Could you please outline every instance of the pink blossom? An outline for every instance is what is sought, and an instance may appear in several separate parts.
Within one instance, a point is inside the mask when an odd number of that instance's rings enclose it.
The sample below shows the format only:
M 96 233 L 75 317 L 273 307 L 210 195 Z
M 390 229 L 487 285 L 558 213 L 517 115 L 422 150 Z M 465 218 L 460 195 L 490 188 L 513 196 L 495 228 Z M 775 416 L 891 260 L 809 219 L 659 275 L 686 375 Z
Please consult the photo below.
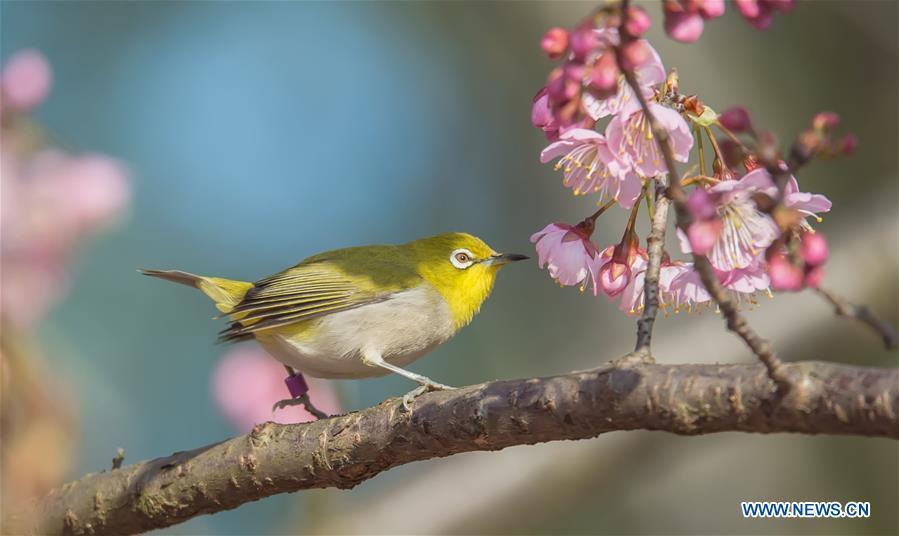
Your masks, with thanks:
M 832 202 L 824 195 L 799 191 L 799 184 L 795 177 L 791 176 L 784 187 L 784 197 L 783 202 L 786 207 L 793 209 L 807 217 L 812 217 L 819 221 L 823 220 L 817 213 L 828 212 L 832 209 Z M 776 188 L 769 172 L 764 168 L 758 167 L 746 174 L 743 179 L 757 188 L 764 191 L 773 197 L 776 193 Z M 805 228 L 810 229 L 809 224 L 803 223 Z
M 286 371 L 283 366 L 260 349 L 250 346 L 240 346 L 230 351 L 219 360 L 211 380 L 212 395 L 218 408 L 237 430 L 247 431 L 257 424 L 269 421 L 284 423 L 309 422 L 316 419 L 301 406 L 294 406 L 272 413 L 272 407 L 277 401 L 291 397 L 284 383 Z M 331 383 L 326 380 L 306 377 L 310 399 L 317 408 L 330 415 L 342 413 L 341 407 Z
M 634 37 L 641 37 L 651 26 L 651 19 L 647 12 L 642 7 L 636 6 L 630 6 L 627 13 L 627 19 L 625 25 L 627 33 Z
M 807 267 L 814 267 L 821 266 L 826 262 L 829 255 L 829 250 L 827 242 L 823 235 L 813 232 L 804 232 L 801 238 L 801 256 Z
M 728 109 L 719 115 L 718 120 L 723 127 L 735 133 L 740 133 L 748 131 L 752 129 L 752 122 L 749 112 L 745 108 L 737 106 Z
M 704 21 L 702 17 L 698 12 L 680 11 L 670 11 L 666 10 L 664 25 L 666 33 L 674 40 L 685 43 L 691 43 L 697 41 L 703 32 L 704 28 Z
M 38 50 L 29 49 L 16 52 L 9 58 L 0 75 L 0 95 L 2 95 L 2 105 L 21 110 L 29 110 L 40 104 L 48 96 L 52 83 L 52 71 L 44 56 Z
M 42 149 L 32 153 L 19 152 L 16 131 L 4 130 L 0 152 L 2 192 L 2 209 L 0 220 L 4 237 L 0 245 L 0 266 L 4 279 L 3 291 L 0 295 L 0 316 L 20 329 L 30 328 L 44 316 L 66 291 L 68 286 L 67 268 L 81 240 L 108 223 L 126 207 L 129 196 L 129 187 L 123 168 L 113 160 L 98 155 L 74 156 L 52 149 Z
M 667 172 L 663 157 L 654 138 L 651 127 L 638 103 L 630 102 L 621 113 L 612 119 L 605 131 L 609 146 L 621 160 L 629 159 L 636 171 L 644 177 L 653 177 Z M 687 162 L 693 143 L 693 139 L 689 127 L 681 114 L 672 109 L 650 101 L 649 108 L 661 126 L 667 131 L 673 154 L 676 161 Z
M 601 198 L 614 198 L 624 208 L 631 208 L 638 197 L 642 188 L 642 181 L 631 170 L 629 164 L 616 158 L 609 148 L 604 136 L 592 130 L 584 129 L 573 129 L 564 133 L 559 140 L 552 143 L 543 150 L 540 159 L 544 163 L 561 156 L 555 168 L 563 170 L 564 178 L 563 184 L 573 189 L 575 195 L 585 195 L 589 193 L 598 193 Z
M 743 17 L 756 29 L 763 30 L 769 27 L 773 19 L 774 13 L 778 11 L 783 12 L 787 12 L 791 10 L 795 4 L 794 0 L 735 0 L 736 7 Z
M 660 268 L 660 278 L 659 282 L 660 296 L 660 306 L 664 308 L 672 308 L 675 313 L 684 310 L 692 310 L 696 305 L 709 302 L 711 299 L 692 263 L 677 262 L 664 263 Z
M 637 103 L 633 92 L 622 75 L 619 75 L 616 94 L 607 98 L 598 98 L 587 92 L 583 95 L 582 102 L 585 110 L 592 119 L 597 120 L 607 116 L 618 114 L 630 103 Z M 634 74 L 647 99 L 653 95 L 652 87 L 664 83 L 667 76 L 664 66 L 658 53 L 648 41 L 641 39 L 633 42 L 648 56 L 634 68 Z M 618 35 L 616 30 L 606 30 L 602 38 L 616 45 L 618 44 Z
M 663 5 L 665 17 L 665 30 L 668 35 L 675 40 L 687 43 L 695 42 L 702 34 L 704 27 L 704 20 L 718 17 L 724 14 L 725 8 L 723 0 L 666 0 Z
M 813 217 L 819 222 L 823 220 L 817 213 L 828 212 L 832 209 L 832 203 L 826 196 L 819 194 L 813 194 L 799 191 L 798 181 L 792 175 L 784 188 L 784 197 L 783 202 L 786 207 L 796 210 L 807 217 Z M 768 172 L 760 167 L 757 171 L 761 171 L 769 177 Z M 806 222 L 804 226 L 809 227 Z
M 711 296 L 706 289 L 693 263 L 669 262 L 662 265 L 660 272 L 660 306 L 673 308 L 675 313 L 684 310 L 691 311 L 698 305 L 709 305 L 713 303 Z M 765 264 L 758 259 L 746 268 L 725 272 L 715 270 L 715 275 L 723 289 L 731 294 L 732 298 L 738 303 L 744 302 L 755 303 L 755 295 L 760 292 L 770 294 L 768 277 Z
M 687 230 L 687 234 L 692 252 L 701 255 L 706 255 L 712 248 L 717 241 L 723 229 L 723 222 L 717 215 L 717 211 L 711 197 L 705 188 L 698 187 L 691 192 L 687 201 L 687 208 L 693 220 Z
M 544 35 L 541 41 L 541 47 L 550 59 L 558 59 L 564 54 L 568 47 L 569 37 L 567 30 L 557 27 L 549 29 Z
M 632 282 L 635 275 L 645 269 L 646 259 L 646 252 L 638 246 L 636 236 L 631 242 L 626 238 L 616 245 L 607 248 L 600 254 L 600 263 L 599 282 L 600 288 L 608 297 L 613 298 L 623 292 Z
M 645 272 L 647 264 L 647 260 L 645 254 L 645 250 L 642 250 L 632 257 L 632 262 L 629 266 L 630 276 L 630 281 L 620 294 L 619 310 L 630 316 L 636 315 L 641 313 L 644 307 L 644 298 Z
M 619 78 L 621 75 L 614 53 L 610 51 L 606 51 L 596 60 L 590 73 L 589 86 L 591 90 L 591 94 L 599 98 L 605 98 L 613 96 L 617 91 Z
M 589 238 L 592 233 L 592 225 L 588 219 L 587 224 L 583 223 L 576 226 L 560 223 L 552 223 L 530 237 L 530 241 L 536 244 L 539 267 L 546 266 L 551 277 L 561 285 L 566 286 L 580 285 L 582 291 L 592 283 L 594 296 L 597 292 L 597 274 L 599 266 L 599 257 L 598 250 Z
M 717 216 L 722 222 L 722 228 L 718 238 L 707 255 L 711 264 L 718 270 L 725 272 L 747 267 L 754 262 L 765 249 L 780 236 L 780 231 L 773 219 L 758 209 L 752 198 L 754 194 L 763 194 L 773 197 L 776 191 L 770 181 L 766 182 L 763 177 L 752 172 L 745 175 L 739 180 L 724 180 L 709 189 L 709 195 L 714 200 Z M 693 253 L 689 236 L 678 230 L 682 250 L 686 253 Z
M 824 270 L 822 266 L 816 266 L 807 271 L 804 282 L 805 285 L 810 288 L 818 288 L 823 281 L 824 275 Z
M 770 278 L 772 289 L 779 291 L 798 291 L 803 288 L 804 274 L 802 269 L 794 264 L 783 254 L 778 253 L 771 256 L 768 260 L 768 274 Z

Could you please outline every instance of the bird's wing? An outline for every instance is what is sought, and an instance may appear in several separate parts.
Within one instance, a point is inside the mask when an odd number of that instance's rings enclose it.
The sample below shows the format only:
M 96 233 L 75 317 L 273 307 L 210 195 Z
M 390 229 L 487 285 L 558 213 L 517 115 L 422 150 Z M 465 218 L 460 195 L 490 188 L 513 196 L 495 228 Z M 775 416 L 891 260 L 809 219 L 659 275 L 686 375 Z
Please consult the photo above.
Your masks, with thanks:
M 375 282 L 369 274 L 363 275 L 354 272 L 344 257 L 338 255 L 326 257 L 313 257 L 289 269 L 257 282 L 237 305 L 226 314 L 233 319 L 233 323 L 219 334 L 219 340 L 230 342 L 252 338 L 256 332 L 288 325 L 386 300 L 394 293 L 409 287 L 409 277 L 394 278 L 386 283 L 382 281 Z M 389 263 L 389 259 L 373 259 L 378 264 Z M 389 264 L 381 269 L 390 269 Z M 372 259 L 366 265 L 371 266 Z

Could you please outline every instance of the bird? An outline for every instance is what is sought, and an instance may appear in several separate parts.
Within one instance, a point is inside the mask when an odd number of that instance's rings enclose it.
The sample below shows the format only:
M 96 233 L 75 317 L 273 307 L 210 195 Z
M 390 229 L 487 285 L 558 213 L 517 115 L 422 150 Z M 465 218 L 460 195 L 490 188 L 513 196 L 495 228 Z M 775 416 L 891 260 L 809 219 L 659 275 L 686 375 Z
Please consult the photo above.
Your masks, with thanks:
M 498 270 L 508 263 L 528 259 L 527 255 L 497 253 L 481 239 L 468 233 L 450 232 L 394 245 L 370 245 L 338 249 L 311 256 L 282 271 L 255 282 L 203 276 L 176 270 L 141 269 L 142 274 L 197 288 L 212 300 L 222 317 L 231 321 L 219 334 L 218 340 L 225 343 L 254 340 L 286 367 L 290 377 L 300 373 L 319 378 L 340 379 L 363 379 L 394 373 L 420 384 L 403 397 L 403 406 L 408 410 L 416 397 L 428 391 L 454 389 L 404 368 L 446 341 L 470 323 L 492 291 Z M 276 402 L 274 409 L 301 404 L 319 417 L 323 416 L 304 395 Z

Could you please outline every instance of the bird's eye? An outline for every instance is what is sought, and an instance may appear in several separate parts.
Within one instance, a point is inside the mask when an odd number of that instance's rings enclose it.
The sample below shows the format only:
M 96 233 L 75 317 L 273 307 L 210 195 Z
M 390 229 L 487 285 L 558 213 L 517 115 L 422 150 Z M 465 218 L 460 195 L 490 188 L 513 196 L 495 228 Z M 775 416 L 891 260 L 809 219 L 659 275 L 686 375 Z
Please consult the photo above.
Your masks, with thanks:
M 463 249 L 459 249 L 452 252 L 450 259 L 451 263 L 457 268 L 461 269 L 465 269 L 469 267 L 473 264 L 473 256 L 470 251 Z

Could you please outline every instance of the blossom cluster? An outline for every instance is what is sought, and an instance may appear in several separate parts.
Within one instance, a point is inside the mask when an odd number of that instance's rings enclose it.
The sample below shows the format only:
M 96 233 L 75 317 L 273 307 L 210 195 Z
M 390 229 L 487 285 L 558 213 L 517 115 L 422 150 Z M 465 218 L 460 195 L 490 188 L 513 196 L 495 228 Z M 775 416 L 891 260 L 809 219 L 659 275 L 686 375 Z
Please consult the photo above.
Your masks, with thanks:
M 577 286 L 617 301 L 625 314 L 638 314 L 643 308 L 648 255 L 634 229 L 642 199 L 651 217 L 655 187 L 675 181 L 690 189 L 687 203 L 691 224 L 678 234 L 681 253 L 706 256 L 721 286 L 738 300 L 754 303 L 755 293 L 798 289 L 819 284 L 827 254 L 826 240 L 812 229 L 810 219 L 820 220 L 819 214 L 831 210 L 831 202 L 824 195 L 802 192 L 794 176 L 781 186 L 741 143 L 738 162 L 721 148 L 740 141 L 726 125 L 733 126 L 742 109 L 723 114 L 724 122 L 695 96 L 681 95 L 676 72 L 667 73 L 658 52 L 642 36 L 651 23 L 648 13 L 636 6 L 623 13 L 614 6 L 600 9 L 570 31 L 558 27 L 548 31 L 540 44 L 549 58 L 563 60 L 534 98 L 531 120 L 550 142 L 540 155 L 541 163 L 556 161 L 554 169 L 562 173 L 563 185 L 577 195 L 593 195 L 604 206 L 579 224 L 551 223 L 531 236 L 541 265 L 561 286 Z M 712 303 L 693 262 L 674 260 L 665 252 L 660 265 L 659 306 L 678 311 Z M 725 11 L 722 0 L 665 1 L 666 32 L 676 39 L 689 42 L 699 37 L 704 20 L 718 17 Z M 591 238 L 599 216 L 614 205 L 631 212 L 620 243 L 599 247 Z M 672 178 L 643 105 L 664 132 L 674 160 L 685 163 L 696 153 L 699 174 Z M 793 2 L 740 2 L 739 11 L 757 27 L 766 27 L 774 10 L 786 11 Z M 707 172 L 703 136 L 713 151 L 711 170 Z M 718 141 L 711 128 L 718 128 L 728 137 Z M 636 84 L 629 84 L 622 69 L 632 74 Z M 749 115 L 743 111 L 746 127 L 742 132 L 749 132 Z
M 21 329 L 31 328 L 66 291 L 68 276 L 68 267 L 79 246 L 88 238 L 109 224 L 124 211 L 130 201 L 130 189 L 127 171 L 121 163 L 102 154 L 73 154 L 48 144 L 41 130 L 29 117 L 29 113 L 46 99 L 52 86 L 52 71 L 45 58 L 36 50 L 24 50 L 12 55 L 0 73 L 0 186 L 2 192 L 0 266 L 5 281 L 0 296 L 0 317 L 5 325 Z

